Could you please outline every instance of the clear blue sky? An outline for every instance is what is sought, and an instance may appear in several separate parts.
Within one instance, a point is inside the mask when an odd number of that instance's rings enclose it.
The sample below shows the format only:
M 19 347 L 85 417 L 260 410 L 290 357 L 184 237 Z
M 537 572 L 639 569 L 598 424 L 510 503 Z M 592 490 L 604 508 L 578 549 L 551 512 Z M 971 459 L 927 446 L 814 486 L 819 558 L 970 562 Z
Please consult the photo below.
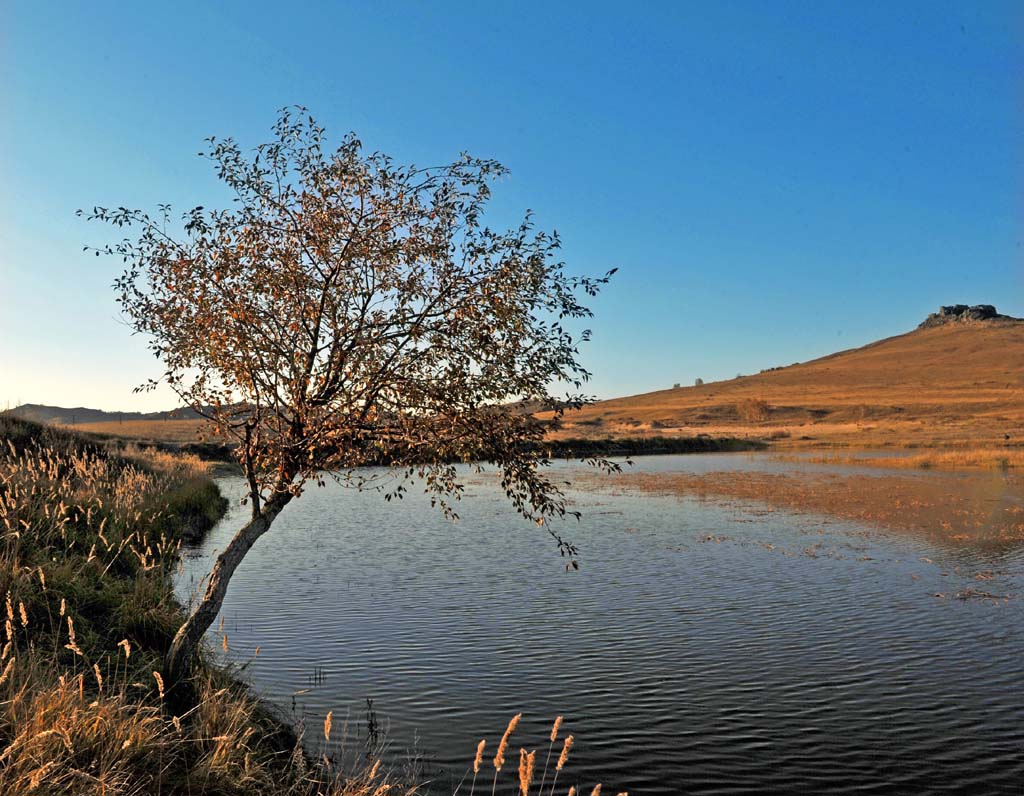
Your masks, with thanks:
M 159 409 L 173 403 L 167 394 L 133 396 L 130 388 L 160 371 L 143 346 L 118 320 L 111 284 L 117 263 L 84 255 L 82 244 L 107 241 L 107 230 L 74 217 L 77 207 L 214 204 L 221 195 L 209 165 L 195 156 L 207 134 L 231 135 L 252 146 L 266 139 L 279 106 L 303 103 L 337 136 L 354 129 L 370 147 L 416 163 L 444 162 L 464 150 L 503 161 L 513 172 L 496 189 L 495 221 L 510 221 L 527 207 L 564 236 L 566 260 L 575 271 L 597 273 L 618 265 L 619 275 L 595 304 L 594 342 L 584 351 L 595 395 L 612 397 L 803 360 L 907 330 L 942 302 L 995 303 L 1002 311 L 1024 316 L 1024 7 L 1016 2 L 975 2 L 351 3 L 60 3 L 6 0 L 0 14 L 0 405 L 22 401 L 119 409 Z

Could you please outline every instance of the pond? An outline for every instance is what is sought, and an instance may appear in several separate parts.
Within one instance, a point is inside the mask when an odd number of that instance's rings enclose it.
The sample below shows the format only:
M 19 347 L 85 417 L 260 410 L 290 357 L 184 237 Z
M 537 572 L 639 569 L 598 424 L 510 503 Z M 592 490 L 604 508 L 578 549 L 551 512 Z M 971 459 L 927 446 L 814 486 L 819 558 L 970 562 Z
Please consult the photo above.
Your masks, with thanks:
M 478 740 L 488 738 L 488 760 L 510 716 L 524 713 L 506 766 L 516 768 L 520 744 L 545 756 L 552 719 L 561 713 L 576 742 L 558 788 L 605 782 L 604 793 L 663 794 L 902 792 L 1019 793 L 1024 777 L 1024 545 L 939 544 L 930 537 L 883 530 L 819 515 L 767 510 L 762 504 L 606 489 L 593 477 L 568 494 L 584 519 L 557 524 L 557 530 L 580 546 L 580 570 L 567 572 L 548 533 L 514 515 L 491 476 L 470 475 L 458 522 L 448 521 L 420 494 L 396 502 L 331 483 L 294 501 L 248 555 L 232 582 L 210 646 L 219 651 L 226 633 L 229 660 L 240 664 L 256 691 L 292 720 L 305 720 L 310 750 L 317 752 L 324 715 L 332 709 L 336 728 L 348 715 L 351 747 L 383 727 L 392 761 L 418 754 L 437 793 L 452 793 L 470 765 Z M 632 469 L 641 472 L 819 471 L 822 465 L 776 461 L 761 453 L 637 458 Z M 245 519 L 247 509 L 236 505 L 199 548 L 186 552 L 176 586 L 183 600 L 194 593 L 216 554 Z M 989 599 L 957 599 L 981 574 Z M 242 478 L 224 478 L 220 488 L 235 501 L 245 492 Z M 580 465 L 556 464 L 570 480 Z M 365 726 L 369 698 L 374 721 Z

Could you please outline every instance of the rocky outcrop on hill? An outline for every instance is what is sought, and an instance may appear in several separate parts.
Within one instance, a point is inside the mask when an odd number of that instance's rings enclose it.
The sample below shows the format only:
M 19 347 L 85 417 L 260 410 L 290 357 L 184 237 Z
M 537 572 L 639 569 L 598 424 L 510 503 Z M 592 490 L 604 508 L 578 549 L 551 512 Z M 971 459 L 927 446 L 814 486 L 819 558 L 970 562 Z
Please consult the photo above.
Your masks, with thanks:
M 951 323 L 971 323 L 993 321 L 1019 321 L 1020 319 L 998 313 L 994 305 L 983 304 L 970 306 L 970 305 L 957 304 L 940 307 L 939 311 L 931 314 L 920 324 L 918 328 L 927 328 L 944 325 Z

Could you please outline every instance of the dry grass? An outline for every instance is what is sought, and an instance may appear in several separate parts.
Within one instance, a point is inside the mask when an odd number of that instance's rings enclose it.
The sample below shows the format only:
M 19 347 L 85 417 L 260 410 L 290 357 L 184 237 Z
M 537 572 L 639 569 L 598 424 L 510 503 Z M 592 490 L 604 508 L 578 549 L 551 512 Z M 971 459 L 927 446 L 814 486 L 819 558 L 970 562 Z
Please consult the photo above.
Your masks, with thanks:
M 200 419 L 172 419 L 170 420 L 139 420 L 119 422 L 115 421 L 77 424 L 67 427 L 77 431 L 135 440 L 150 440 L 183 443 L 192 443 L 212 434 L 212 427 L 207 421 Z
M 152 448 L 142 447 L 133 442 L 129 441 L 113 447 L 113 451 L 119 456 L 139 463 L 148 468 L 169 477 L 189 477 L 193 478 L 211 475 L 214 471 L 215 467 L 214 463 L 204 460 L 193 454 L 185 453 L 173 453 Z
M 698 434 L 765 439 L 776 433 L 776 448 L 913 448 L 998 447 L 1006 444 L 1005 434 L 1022 436 L 1010 442 L 1024 442 L 1024 358 L 1024 323 L 1004 322 L 973 325 L 956 325 L 920 330 L 815 360 L 751 376 L 699 386 L 665 390 L 600 402 L 568 415 L 562 436 L 692 436 Z M 771 404 L 770 414 L 738 420 L 738 408 L 756 400 Z
M 850 455 L 834 455 L 798 458 L 779 456 L 781 460 L 791 460 L 817 463 L 868 466 L 889 469 L 898 469 L 985 470 L 1009 470 L 1024 467 L 1024 448 L 980 448 L 963 450 L 928 451 L 919 454 L 877 457 Z
M 550 731 L 546 736 L 549 745 L 543 769 L 539 776 L 537 769 L 537 748 L 529 750 L 520 746 L 517 768 L 505 767 L 508 748 L 522 718 L 522 714 L 516 714 L 510 721 L 504 733 L 498 742 L 495 755 L 492 761 L 493 777 L 489 788 L 481 787 L 481 792 L 511 794 L 527 796 L 534 792 L 539 796 L 567 793 L 571 796 L 577 792 L 577 787 L 557 789 L 558 778 L 567 766 L 574 743 L 574 735 L 560 736 L 563 720 L 562 716 L 556 717 Z M 461 784 L 456 787 L 455 794 L 459 793 L 465 783 L 469 783 L 469 796 L 475 796 L 478 777 L 487 740 L 483 738 L 478 745 L 476 755 Z M 551 770 L 552 750 L 561 747 L 553 772 Z M 593 788 L 593 793 L 600 793 L 603 784 L 598 783 Z M 628 796 L 628 792 L 620 791 L 616 796 Z M 549 770 L 552 775 L 551 782 L 548 786 Z M 511 789 L 505 787 L 506 782 L 511 785 Z

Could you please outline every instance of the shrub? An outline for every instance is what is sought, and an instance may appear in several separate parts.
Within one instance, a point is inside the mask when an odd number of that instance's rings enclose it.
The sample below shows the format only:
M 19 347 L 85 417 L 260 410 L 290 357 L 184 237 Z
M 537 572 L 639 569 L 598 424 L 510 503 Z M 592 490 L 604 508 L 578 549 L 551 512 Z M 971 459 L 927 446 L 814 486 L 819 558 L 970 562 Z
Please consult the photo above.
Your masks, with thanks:
M 768 419 L 770 412 L 770 406 L 765 400 L 758 398 L 746 398 L 739 402 L 736 406 L 737 413 L 742 420 L 753 422 L 759 422 Z

